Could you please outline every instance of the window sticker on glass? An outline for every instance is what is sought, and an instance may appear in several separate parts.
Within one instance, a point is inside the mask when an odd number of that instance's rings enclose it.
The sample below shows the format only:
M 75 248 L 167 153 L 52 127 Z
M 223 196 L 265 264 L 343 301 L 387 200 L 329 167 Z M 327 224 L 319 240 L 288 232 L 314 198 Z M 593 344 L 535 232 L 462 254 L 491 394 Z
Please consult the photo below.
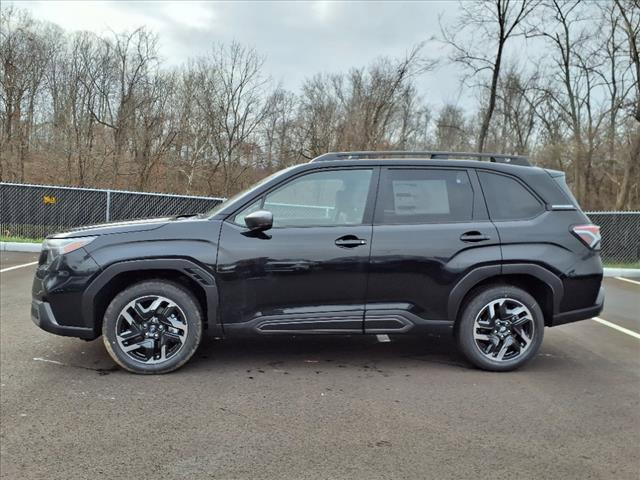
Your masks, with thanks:
M 395 214 L 400 215 L 431 214 L 446 214 L 450 213 L 449 201 L 446 180 L 419 180 L 415 181 L 399 180 L 393 180 L 393 192 L 395 200 Z

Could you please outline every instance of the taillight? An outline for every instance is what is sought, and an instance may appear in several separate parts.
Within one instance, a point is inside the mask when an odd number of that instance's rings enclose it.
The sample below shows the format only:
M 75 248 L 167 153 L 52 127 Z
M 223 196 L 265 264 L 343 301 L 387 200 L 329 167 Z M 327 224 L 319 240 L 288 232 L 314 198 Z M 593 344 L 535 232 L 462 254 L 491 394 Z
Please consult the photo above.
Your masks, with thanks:
M 595 249 L 600 247 L 601 238 L 600 231 L 600 227 L 596 225 L 581 225 L 572 227 L 572 233 L 578 237 L 581 241 L 591 249 Z

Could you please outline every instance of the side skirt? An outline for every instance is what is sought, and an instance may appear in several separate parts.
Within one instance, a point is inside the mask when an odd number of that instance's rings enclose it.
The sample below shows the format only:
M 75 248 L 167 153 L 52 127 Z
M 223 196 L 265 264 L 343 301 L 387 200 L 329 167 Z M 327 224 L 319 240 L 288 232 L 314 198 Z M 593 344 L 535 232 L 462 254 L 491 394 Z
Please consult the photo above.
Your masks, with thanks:
M 313 313 L 303 314 L 305 313 L 261 316 L 246 322 L 231 324 L 225 324 L 224 328 L 227 335 L 232 336 L 240 335 L 305 334 L 363 334 L 363 314 L 352 311 L 347 312 Z
M 454 322 L 447 320 L 437 320 L 425 319 L 403 309 L 380 309 L 378 310 L 367 310 L 365 317 L 365 333 L 372 334 L 427 333 L 453 334 L 453 330 Z
M 362 314 L 352 311 L 345 312 L 305 313 L 260 316 L 247 322 L 232 324 L 225 324 L 224 328 L 227 335 L 232 336 L 246 336 L 284 334 L 291 335 L 314 334 L 393 334 L 416 333 L 436 333 L 446 335 L 452 335 L 454 322 L 446 320 L 432 320 L 424 319 L 408 311 L 401 309 L 377 309 L 367 311 L 364 315 L 364 323 Z

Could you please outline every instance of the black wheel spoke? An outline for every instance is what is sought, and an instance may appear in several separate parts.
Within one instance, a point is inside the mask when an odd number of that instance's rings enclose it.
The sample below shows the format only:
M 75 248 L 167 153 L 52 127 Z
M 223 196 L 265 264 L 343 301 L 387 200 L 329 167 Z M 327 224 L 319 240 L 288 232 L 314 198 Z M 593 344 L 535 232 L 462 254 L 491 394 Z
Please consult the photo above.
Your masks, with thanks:
M 127 346 L 123 346 L 123 351 L 128 352 L 137 351 L 135 350 L 144 349 L 147 351 L 152 347 L 151 340 L 144 338 L 137 341 L 128 342 Z
M 521 338 L 520 339 L 524 344 L 524 346 L 528 345 L 531 341 L 531 339 L 527 333 L 525 332 L 524 328 L 518 327 L 514 327 L 513 330 L 517 337 Z
M 131 331 L 139 331 L 140 327 L 138 323 L 132 315 L 126 310 L 124 310 L 121 314 L 128 326 L 128 330 Z
M 514 342 L 513 338 L 510 335 L 500 342 L 498 349 L 497 347 L 493 353 L 497 360 L 503 360 L 505 356 Z
M 505 319 L 507 318 L 509 314 L 508 314 L 506 306 L 506 302 L 503 301 L 503 302 L 499 304 L 498 311 L 498 317 L 501 319 Z
M 142 320 L 146 320 L 150 319 L 153 315 L 153 312 L 151 312 L 144 310 L 142 306 L 138 303 L 134 304 L 134 309 L 136 313 Z
M 135 342 L 140 341 L 145 338 L 143 333 L 137 326 L 136 329 L 120 334 L 120 339 L 124 342 L 128 344 Z
M 169 343 L 174 342 L 180 343 L 184 340 L 183 339 L 179 334 L 167 331 L 163 335 L 163 340 L 165 343 Z
M 523 325 L 527 323 L 532 320 L 530 318 L 526 316 L 521 316 L 523 317 L 518 317 L 513 320 L 512 322 L 512 326 L 514 327 L 518 327 Z
M 501 340 L 497 337 L 493 335 L 492 334 L 489 338 L 489 343 L 484 350 L 485 354 L 490 354 L 496 350 L 499 346 L 501 342 Z

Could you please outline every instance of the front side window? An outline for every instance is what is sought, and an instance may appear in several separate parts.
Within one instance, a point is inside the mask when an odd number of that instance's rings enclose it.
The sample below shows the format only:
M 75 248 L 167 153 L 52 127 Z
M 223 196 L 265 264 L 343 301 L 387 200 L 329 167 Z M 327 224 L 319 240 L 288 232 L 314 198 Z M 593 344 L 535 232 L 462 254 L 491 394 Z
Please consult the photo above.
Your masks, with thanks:
M 273 213 L 273 227 L 294 227 L 344 225 L 358 225 L 363 223 L 372 174 L 372 169 L 360 169 L 356 170 L 341 170 L 317 172 L 302 176 L 271 192 L 236 215 L 235 223 L 240 223 L 247 214 L 260 208 Z
M 491 219 L 495 221 L 503 221 L 525 219 L 531 218 L 541 213 L 545 209 L 538 199 L 520 183 L 513 178 L 503 175 L 486 172 L 478 172 L 479 176 Z
M 252 203 L 252 204 L 245 208 L 235 216 L 233 221 L 237 224 L 243 226 L 245 225 L 245 217 L 250 214 L 261 209 L 262 207 L 262 199 L 258 199 L 258 200 Z
M 414 169 L 390 169 L 385 172 L 381 181 L 376 210 L 376 222 L 382 224 L 405 224 L 462 222 L 472 220 L 473 204 L 473 192 L 467 172 L 462 170 Z

